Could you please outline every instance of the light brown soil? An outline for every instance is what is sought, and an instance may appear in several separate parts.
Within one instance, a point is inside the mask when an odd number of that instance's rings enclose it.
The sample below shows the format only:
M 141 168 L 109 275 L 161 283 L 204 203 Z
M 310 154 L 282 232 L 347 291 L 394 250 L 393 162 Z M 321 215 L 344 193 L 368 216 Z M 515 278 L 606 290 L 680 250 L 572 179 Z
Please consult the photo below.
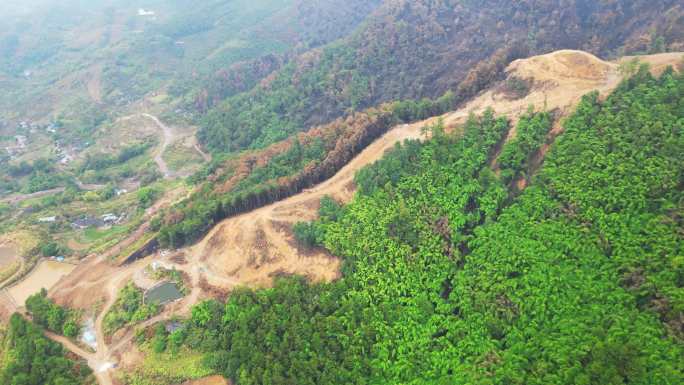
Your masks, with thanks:
M 210 376 L 212 377 L 207 377 L 202 379 L 191 381 L 186 382 L 181 385 L 229 385 L 229 382 L 227 380 L 220 376 Z
M 67 241 L 67 247 L 72 250 L 76 251 L 80 251 L 87 250 L 90 245 L 81 243 L 75 239 L 71 238 Z
M 620 64 L 636 59 L 641 62 L 648 63 L 651 71 L 655 75 L 660 75 L 667 67 L 672 66 L 677 70 L 681 71 L 684 64 L 684 52 L 672 52 L 670 53 L 666 53 L 642 56 L 627 56 L 618 60 L 619 65 Z
M 602 95 L 606 95 L 615 88 L 621 79 L 617 64 L 603 61 L 590 54 L 580 51 L 563 50 L 545 55 L 525 59 L 517 60 L 510 64 L 506 71 L 509 76 L 516 76 L 520 78 L 532 78 L 534 82 L 531 92 L 523 98 L 515 100 L 511 100 L 493 90 L 487 91 L 471 101 L 458 111 L 445 115 L 445 123 L 452 125 L 464 122 L 470 113 L 480 114 L 490 107 L 497 115 L 506 115 L 511 119 L 512 127 L 516 124 L 519 117 L 531 106 L 538 110 L 558 110 L 563 115 L 567 115 L 580 100 L 582 96 L 594 90 L 598 90 Z M 509 135 L 509 139 L 516 135 L 514 128 Z

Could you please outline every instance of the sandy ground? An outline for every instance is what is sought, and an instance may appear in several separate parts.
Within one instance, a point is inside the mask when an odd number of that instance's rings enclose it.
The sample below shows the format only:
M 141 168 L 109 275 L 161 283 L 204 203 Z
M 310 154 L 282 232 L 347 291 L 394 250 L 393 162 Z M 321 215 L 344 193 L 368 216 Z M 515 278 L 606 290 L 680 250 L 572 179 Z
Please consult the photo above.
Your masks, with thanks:
M 118 290 L 155 259 L 185 272 L 189 276 L 191 292 L 188 296 L 166 307 L 163 313 L 137 327 L 144 327 L 169 318 L 174 314 L 187 315 L 192 305 L 216 292 L 227 292 L 240 284 L 254 287 L 270 285 L 274 276 L 285 273 L 294 273 L 304 275 L 315 281 L 328 281 L 339 277 L 340 260 L 319 251 L 303 254 L 295 247 L 290 230 L 292 223 L 315 218 L 319 199 L 327 194 L 343 202 L 349 201 L 354 193 L 353 176 L 357 170 L 377 160 L 398 141 L 421 137 L 421 128 L 438 120 L 438 117 L 414 124 L 397 126 L 372 144 L 329 180 L 290 198 L 223 221 L 216 226 L 197 245 L 174 253 L 152 256 L 127 266 L 115 266 L 108 261 L 107 254 L 89 257 L 51 291 L 51 295 L 57 302 L 79 308 L 91 308 L 99 302 L 103 305 L 96 320 L 98 351 L 88 360 L 94 368 L 120 361 L 122 353 L 131 350 L 133 330 L 122 330 L 109 342 L 103 337 L 102 324 L 104 316 L 114 303 Z M 584 94 L 596 89 L 604 96 L 615 88 L 621 79 L 618 64 L 603 61 L 591 55 L 577 51 L 561 51 L 515 62 L 507 70 L 510 75 L 534 79 L 533 91 L 524 98 L 513 100 L 494 89 L 483 93 L 459 110 L 441 116 L 449 130 L 464 122 L 471 112 L 480 113 L 490 107 L 499 115 L 505 115 L 515 122 L 531 104 L 536 109 L 558 110 L 561 117 L 571 111 Z M 678 64 L 683 54 L 664 54 L 641 58 L 660 67 L 665 63 Z M 98 372 L 98 377 L 103 384 L 111 383 L 108 371 Z M 558 123 L 554 128 L 557 134 L 563 129 Z

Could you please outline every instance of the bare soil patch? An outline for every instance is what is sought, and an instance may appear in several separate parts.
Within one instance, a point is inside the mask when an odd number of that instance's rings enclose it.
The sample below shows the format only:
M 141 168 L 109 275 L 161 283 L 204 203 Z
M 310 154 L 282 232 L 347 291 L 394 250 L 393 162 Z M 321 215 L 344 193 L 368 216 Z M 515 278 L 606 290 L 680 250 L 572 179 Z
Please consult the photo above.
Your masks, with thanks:
M 229 385 L 229 381 L 228 381 L 222 377 L 217 375 L 218 376 L 212 376 L 197 380 L 185 382 L 181 385 Z
M 15 248 L 8 245 L 0 245 L 0 270 L 1 270 L 10 265 L 19 258 L 18 252 Z

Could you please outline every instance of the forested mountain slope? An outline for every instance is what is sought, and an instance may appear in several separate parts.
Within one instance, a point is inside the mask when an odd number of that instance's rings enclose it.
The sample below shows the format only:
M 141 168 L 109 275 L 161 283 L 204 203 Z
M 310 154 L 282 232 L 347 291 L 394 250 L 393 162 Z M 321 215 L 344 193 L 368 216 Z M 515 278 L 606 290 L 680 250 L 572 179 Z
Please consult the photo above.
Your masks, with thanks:
M 197 240 L 222 219 L 235 216 L 286 198 L 331 177 L 334 173 L 347 166 L 352 157 L 369 147 L 383 146 L 379 143 L 369 144 L 387 131 L 397 131 L 392 136 L 416 137 L 413 133 L 426 123 L 419 120 L 447 112 L 443 117 L 447 126 L 452 128 L 464 123 L 470 112 L 483 113 L 488 107 L 515 120 L 530 105 L 557 110 L 558 116 L 567 116 L 585 93 L 598 89 L 603 96 L 609 94 L 625 75 L 628 65 L 603 61 L 582 51 L 562 50 L 513 62 L 506 70 L 506 78 L 462 105 L 458 110 L 450 112 L 454 95 L 434 101 L 398 102 L 356 113 L 297 135 L 295 139 L 282 141 L 260 150 L 247 151 L 236 157 L 230 157 L 224 161 L 216 160 L 213 165 L 192 178 L 199 183 L 194 193 L 185 200 L 162 214 L 159 220 L 159 239 L 163 247 L 177 247 L 190 244 Z M 211 253 L 218 267 L 224 259 L 231 261 L 230 265 L 244 259 L 236 255 L 227 258 L 231 250 L 255 250 L 260 248 L 247 242 L 246 238 L 229 232 L 207 237 L 209 247 L 202 253 Z M 662 70 L 662 66 L 679 62 L 682 54 L 669 53 L 642 57 L 639 59 L 654 64 L 654 70 Z M 468 75 L 474 85 L 487 75 L 487 71 L 475 70 Z M 243 225 L 225 223 L 220 228 L 252 228 L 255 224 Z M 262 222 L 254 217 L 235 219 L 244 222 Z M 280 207 L 279 212 L 297 211 L 291 207 L 286 209 Z M 354 189 L 342 186 L 337 188 L 337 192 Z M 276 215 L 279 221 L 286 220 L 287 215 Z M 376 149 L 372 156 L 378 157 L 383 154 Z M 410 125 L 399 126 L 401 122 L 416 122 Z M 633 58 L 624 58 L 622 62 L 629 63 Z M 227 242 L 234 247 L 222 248 Z M 234 236 L 240 241 L 230 242 Z
M 583 0 L 564 1 L 561 7 L 556 1 L 537 0 L 513 2 L 497 0 L 471 1 L 393 0 L 384 2 L 357 31 L 348 37 L 322 48 L 307 52 L 267 78 L 252 91 L 231 97 L 211 111 L 202 121 L 199 137 L 205 146 L 216 152 L 234 151 L 249 147 L 266 145 L 314 125 L 330 121 L 351 109 L 358 110 L 386 101 L 438 96 L 449 90 L 477 92 L 490 79 L 497 78 L 510 60 L 531 54 L 546 52 L 560 48 L 583 49 L 604 56 L 617 53 L 677 49 L 682 37 L 682 9 L 678 2 L 669 0 L 596 2 Z M 459 88 L 470 69 L 479 64 L 489 70 L 489 79 L 485 77 L 478 83 L 468 83 L 466 89 Z
M 594 93 L 586 96 L 564 125 L 565 130 L 550 151 L 543 166 L 529 187 L 520 192 L 512 180 L 531 171 L 533 155 L 542 147 L 552 122 L 549 113 L 530 111 L 517 123 L 515 139 L 505 144 L 499 157 L 500 176 L 488 167 L 498 145 L 512 127 L 508 120 L 488 112 L 468 120 L 462 134 L 446 134 L 440 124 L 432 126 L 432 139 L 424 143 L 408 142 L 356 177 L 361 191 L 348 206 L 325 204 L 320 220 L 313 223 L 317 241 L 344 260 L 343 279 L 330 284 L 310 284 L 297 278 L 282 279 L 270 290 L 233 292 L 225 305 L 211 301 L 196 306 L 184 331 L 168 337 L 169 348 L 185 344 L 205 352 L 210 366 L 240 384 L 400 383 L 503 384 L 679 384 L 684 374 L 684 354 L 682 237 L 684 140 L 683 123 L 684 76 L 667 71 L 657 80 L 644 67 L 603 102 Z

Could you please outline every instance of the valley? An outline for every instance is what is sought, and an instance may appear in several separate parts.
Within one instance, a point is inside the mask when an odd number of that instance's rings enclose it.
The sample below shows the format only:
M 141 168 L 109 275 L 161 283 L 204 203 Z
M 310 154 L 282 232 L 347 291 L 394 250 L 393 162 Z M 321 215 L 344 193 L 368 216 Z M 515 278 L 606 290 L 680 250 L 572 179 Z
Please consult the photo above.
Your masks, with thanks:
M 427 384 L 677 384 L 684 371 L 684 308 L 682 122 L 684 54 L 684 8 L 676 1 L 557 2 L 357 0 L 347 2 L 286 0 L 193 2 L 152 0 L 141 6 L 122 0 L 75 1 L 27 0 L 26 4 L 0 4 L 0 383 L 74 385 Z

